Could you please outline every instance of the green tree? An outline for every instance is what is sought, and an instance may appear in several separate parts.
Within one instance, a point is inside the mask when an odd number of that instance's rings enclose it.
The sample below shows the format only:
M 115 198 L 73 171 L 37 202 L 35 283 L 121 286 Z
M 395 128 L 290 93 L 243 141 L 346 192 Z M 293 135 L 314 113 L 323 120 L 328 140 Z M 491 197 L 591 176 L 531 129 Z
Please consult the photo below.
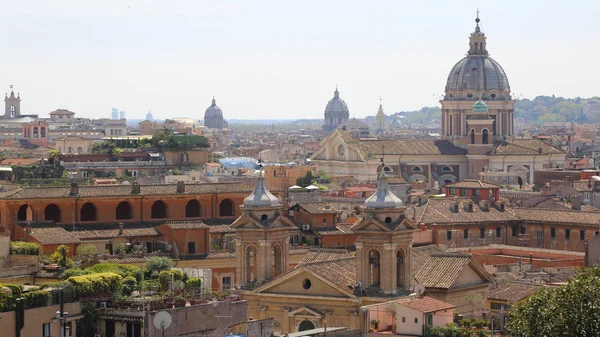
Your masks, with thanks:
M 77 247 L 76 254 L 76 258 L 81 261 L 84 265 L 89 265 L 93 260 L 96 253 L 96 246 L 92 244 L 82 244 Z
M 160 257 L 156 256 L 148 259 L 146 263 L 145 268 L 149 271 L 153 273 L 155 272 L 158 273 L 161 271 L 165 270 L 169 270 L 172 266 L 172 261 L 170 258 L 166 257 Z
M 579 270 L 575 279 L 568 282 L 568 284 L 559 288 L 543 288 L 537 291 L 524 302 L 518 303 L 512 307 L 507 316 L 506 329 L 509 334 L 514 337 L 555 336 L 570 336 L 574 337 L 585 336 L 600 336 L 600 267 L 596 266 L 592 268 L 583 268 Z

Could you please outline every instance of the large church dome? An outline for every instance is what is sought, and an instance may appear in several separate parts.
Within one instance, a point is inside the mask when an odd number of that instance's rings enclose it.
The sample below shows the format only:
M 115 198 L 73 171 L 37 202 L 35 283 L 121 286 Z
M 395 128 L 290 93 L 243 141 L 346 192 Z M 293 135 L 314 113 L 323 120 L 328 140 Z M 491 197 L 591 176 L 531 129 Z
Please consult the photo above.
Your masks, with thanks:
M 467 56 L 454 65 L 447 79 L 445 100 L 458 100 L 456 99 L 475 100 L 482 98 L 487 100 L 510 99 L 510 88 L 507 76 L 500 64 L 490 57 L 486 48 L 486 36 L 480 29 L 479 25 L 480 19 L 477 17 L 475 30 L 470 36 L 470 47 Z
M 217 117 L 222 118 L 223 116 L 222 110 L 216 105 L 216 101 L 214 97 L 213 96 L 212 103 L 206 110 L 205 113 L 205 120 L 206 118 Z
M 325 110 L 325 114 L 330 113 L 343 113 L 348 114 L 349 112 L 348 106 L 344 100 L 340 98 L 338 89 L 336 88 L 335 92 L 334 93 L 334 97 L 328 102 Z

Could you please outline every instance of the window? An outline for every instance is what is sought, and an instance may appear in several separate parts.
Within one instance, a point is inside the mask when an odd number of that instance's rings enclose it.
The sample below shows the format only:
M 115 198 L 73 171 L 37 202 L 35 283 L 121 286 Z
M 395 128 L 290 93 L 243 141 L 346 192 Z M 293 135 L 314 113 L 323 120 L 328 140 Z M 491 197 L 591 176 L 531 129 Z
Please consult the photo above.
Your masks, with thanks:
M 221 244 L 221 240 L 219 239 L 213 239 L 213 248 L 216 249 L 220 249 Z
M 543 231 L 537 231 L 536 236 L 536 240 L 537 246 L 543 246 Z
M 571 234 L 571 230 L 569 229 L 565 229 L 565 239 L 568 240 L 570 239 Z
M 480 228 L 480 239 L 484 239 L 485 237 L 485 228 Z
M 406 323 L 406 317 L 402 317 L 402 323 Z
M 188 254 L 196 254 L 196 243 L 194 242 L 188 242 L 188 251 L 187 249 Z
M 223 277 L 222 280 L 222 290 L 230 290 L 231 288 L 231 277 Z
M 463 196 L 468 196 L 468 189 L 465 188 L 461 188 L 460 191 L 460 195 Z
M 42 328 L 42 337 L 51 337 L 51 333 L 50 323 L 43 323 Z
M 600 233 L 599 231 L 595 231 L 595 236 L 598 236 Z
M 585 240 L 585 230 L 580 230 L 580 240 L 583 240 L 581 241 Z
M 447 230 L 447 240 L 452 240 L 452 232 L 451 230 Z
M 323 223 L 326 224 L 327 222 L 327 218 L 323 218 Z
M 501 310 L 503 306 L 506 311 L 508 309 L 508 305 L 507 304 L 503 304 L 495 302 L 492 302 L 491 305 L 491 309 L 497 310 Z
M 480 190 L 478 189 L 474 189 L 473 192 L 474 196 L 479 196 L 480 194 Z
M 419 166 L 416 166 L 411 169 L 413 173 L 414 172 L 421 172 L 422 170 L 423 169 Z
M 552 239 L 556 238 L 556 228 L 551 228 L 550 230 L 550 234 L 551 238 L 554 238 Z
M 464 239 L 468 239 L 469 237 L 469 231 L 468 229 L 464 229 L 463 231 Z
M 496 237 L 499 238 L 501 237 L 502 229 L 501 227 L 497 227 L 496 230 Z
M 415 317 L 414 319 L 414 323 L 417 324 L 418 324 L 418 318 Z
M 517 226 L 512 226 L 512 236 L 514 237 L 518 236 L 517 235 L 518 230 L 517 232 Z
M 456 195 L 456 188 L 452 187 L 451 189 L 450 187 L 450 195 Z
M 294 245 L 298 244 L 298 236 L 296 235 L 294 235 L 290 237 L 290 244 Z
M 526 227 L 522 226 L 521 229 L 521 234 L 524 235 L 526 234 Z

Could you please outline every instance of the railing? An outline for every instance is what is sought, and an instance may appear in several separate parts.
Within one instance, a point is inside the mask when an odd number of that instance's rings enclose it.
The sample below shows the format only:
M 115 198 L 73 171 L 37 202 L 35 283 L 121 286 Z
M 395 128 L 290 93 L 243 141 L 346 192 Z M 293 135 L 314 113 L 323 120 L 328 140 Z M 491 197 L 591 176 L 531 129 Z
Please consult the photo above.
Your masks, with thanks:
M 66 169 L 73 169 L 80 168 L 78 169 L 93 168 L 107 168 L 134 167 L 157 166 L 166 166 L 166 161 L 112 161 L 110 162 L 78 162 L 62 163 L 62 166 Z

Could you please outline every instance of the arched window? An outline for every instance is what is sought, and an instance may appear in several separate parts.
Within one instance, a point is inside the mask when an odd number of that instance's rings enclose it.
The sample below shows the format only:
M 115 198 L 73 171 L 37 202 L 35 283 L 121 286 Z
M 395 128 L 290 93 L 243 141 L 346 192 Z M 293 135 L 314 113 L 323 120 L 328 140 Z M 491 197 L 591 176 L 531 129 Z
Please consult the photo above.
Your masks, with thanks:
M 61 212 L 60 207 L 55 204 L 50 204 L 45 207 L 44 214 L 44 219 L 47 221 L 61 222 Z
M 422 168 L 419 166 L 415 166 L 413 167 L 412 167 L 411 171 L 414 172 L 422 172 Z
M 281 247 L 277 244 L 274 244 L 272 248 L 273 254 L 273 270 L 272 277 L 274 278 L 282 274 L 284 270 L 283 265 L 283 256 Z
M 314 323 L 308 320 L 305 320 L 301 322 L 299 326 L 298 331 L 303 331 L 312 330 L 316 328 Z
M 246 250 L 246 281 L 247 283 L 252 282 L 256 282 L 257 280 L 256 272 L 257 264 L 257 251 L 255 247 L 253 246 L 249 246 Z
M 189 157 L 187 153 L 183 153 L 182 156 L 182 162 L 187 162 L 189 161 Z
M 407 286 L 405 283 L 406 268 L 405 267 L 405 255 L 404 250 L 400 249 L 397 251 L 396 258 L 396 265 L 397 269 L 396 272 L 396 276 L 397 288 L 403 288 Z
M 225 199 L 220 203 L 219 208 L 219 215 L 222 216 L 235 216 L 234 211 L 233 202 L 229 199 Z
M 442 171 L 443 172 L 453 172 L 453 171 L 452 167 L 448 166 L 443 166 Z
M 449 135 L 453 135 L 453 116 L 452 113 L 449 117 Z
M 369 287 L 380 287 L 380 253 L 376 250 L 371 250 L 368 255 L 369 275 Z
M 475 133 L 474 129 L 471 129 L 470 133 L 471 143 L 471 144 L 475 144 Z
M 482 144 L 488 144 L 488 131 L 487 129 L 483 129 L 482 134 Z
M 155 202 L 154 203 L 151 208 L 151 218 L 154 219 L 162 219 L 167 218 L 167 207 L 166 205 L 163 201 L 159 200 Z
M 17 220 L 20 221 L 29 221 L 33 220 L 33 212 L 32 208 L 28 205 L 24 204 L 26 205 L 19 206 L 21 207 L 18 209 Z
M 68 152 L 69 154 L 73 153 L 73 151 L 72 147 L 68 147 Z
M 200 203 L 196 200 L 190 200 L 186 205 L 186 217 L 190 218 L 199 217 L 201 216 L 201 208 Z
M 116 212 L 115 219 L 118 220 L 129 220 L 133 218 L 132 206 L 129 202 L 123 201 L 118 204 L 116 208 Z
M 41 134 L 41 138 L 45 138 L 46 136 L 46 129 L 43 127 L 40 128 Z
M 35 127 L 33 129 L 33 138 L 38 138 L 38 129 L 39 128 Z
M 81 147 L 77 147 L 77 152 L 78 154 L 82 154 L 83 152 L 83 148 Z
M 80 220 L 83 221 L 96 221 L 97 219 L 97 210 L 94 204 L 88 202 L 83 205 L 80 212 Z

